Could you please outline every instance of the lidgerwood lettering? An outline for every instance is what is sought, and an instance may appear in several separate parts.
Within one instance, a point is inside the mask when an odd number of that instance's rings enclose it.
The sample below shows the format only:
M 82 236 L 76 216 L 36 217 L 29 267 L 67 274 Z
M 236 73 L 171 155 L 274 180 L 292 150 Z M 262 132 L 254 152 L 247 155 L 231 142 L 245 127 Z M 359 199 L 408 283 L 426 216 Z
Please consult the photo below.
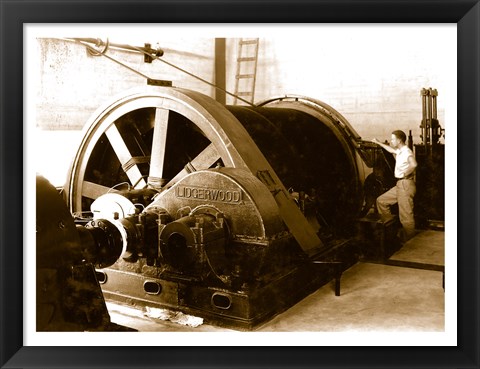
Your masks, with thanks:
M 197 187 L 189 186 L 185 186 L 180 185 L 176 189 L 175 193 L 177 198 L 188 198 L 193 199 L 213 201 L 229 203 L 240 203 L 242 198 L 241 191 L 206 188 Z

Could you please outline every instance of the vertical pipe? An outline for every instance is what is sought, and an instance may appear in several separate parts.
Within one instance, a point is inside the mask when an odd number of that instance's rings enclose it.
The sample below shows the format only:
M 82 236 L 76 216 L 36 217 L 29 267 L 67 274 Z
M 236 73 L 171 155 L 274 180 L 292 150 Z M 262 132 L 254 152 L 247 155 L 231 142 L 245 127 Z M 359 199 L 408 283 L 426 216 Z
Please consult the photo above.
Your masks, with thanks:
M 436 89 L 431 90 L 432 108 L 432 145 L 437 145 L 440 137 L 440 130 L 439 123 L 437 117 L 437 97 L 438 93 Z
M 226 104 L 226 96 L 225 92 L 226 88 L 226 38 L 215 38 L 215 85 L 220 88 L 215 88 L 215 100 L 224 105 Z
M 426 133 L 426 137 L 427 137 L 426 141 L 426 145 L 429 145 L 431 142 L 431 133 L 432 113 L 432 101 L 431 90 L 430 88 L 427 92 L 427 106 Z
M 428 93 L 426 89 L 422 89 L 421 91 L 422 101 L 422 122 L 420 128 L 421 126 L 421 135 L 422 141 L 425 146 L 427 145 L 427 97 L 427 93 Z

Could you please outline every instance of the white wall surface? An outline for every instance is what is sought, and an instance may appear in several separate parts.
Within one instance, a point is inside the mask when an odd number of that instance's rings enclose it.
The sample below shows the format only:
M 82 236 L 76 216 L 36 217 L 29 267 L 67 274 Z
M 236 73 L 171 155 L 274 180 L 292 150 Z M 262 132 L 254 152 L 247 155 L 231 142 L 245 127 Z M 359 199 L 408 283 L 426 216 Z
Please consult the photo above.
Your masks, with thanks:
M 106 54 L 139 73 L 137 73 L 105 57 L 90 55 L 84 45 L 60 38 L 35 38 L 36 53 L 33 57 L 38 61 L 38 70 L 34 77 L 38 79 L 36 102 L 36 125 L 42 129 L 53 130 L 81 129 L 92 113 L 107 100 L 131 88 L 146 85 L 146 79 L 140 75 L 155 79 L 171 81 L 176 86 L 183 86 L 212 96 L 212 87 L 162 62 L 145 63 L 143 54 L 109 48 Z M 214 38 L 184 38 L 180 37 L 168 40 L 161 39 L 161 46 L 165 53 L 162 60 L 172 63 L 208 81 L 212 81 L 214 70 Z M 120 35 L 112 37 L 100 37 L 105 43 L 108 38 L 110 43 L 135 45 L 143 47 L 145 43 L 149 43 L 150 35 L 127 42 Z M 81 34 L 74 37 L 89 37 Z
M 403 26 L 336 26 L 314 32 L 309 28 L 291 35 L 264 40 L 259 71 L 258 98 L 291 93 L 309 96 L 324 101 L 343 114 L 362 137 L 387 139 L 393 129 L 411 130 L 418 143 L 419 128 L 422 112 L 420 92 L 422 88 L 434 88 L 438 90 L 438 114 L 440 122 L 444 128 L 446 101 L 451 97 L 449 89 L 454 87 L 456 68 L 456 32 L 454 26 Z

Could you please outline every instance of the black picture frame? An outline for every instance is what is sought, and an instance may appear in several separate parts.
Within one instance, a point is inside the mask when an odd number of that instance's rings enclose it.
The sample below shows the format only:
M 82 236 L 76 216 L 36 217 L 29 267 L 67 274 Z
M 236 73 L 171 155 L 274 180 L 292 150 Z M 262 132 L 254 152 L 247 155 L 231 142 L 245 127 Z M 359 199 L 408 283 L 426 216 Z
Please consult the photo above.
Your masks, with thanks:
M 480 5 L 478 0 L 372 1 L 357 0 L 301 1 L 262 0 L 254 2 L 218 0 L 132 1 L 18 1 L 0 0 L 1 28 L 1 48 L 0 203 L 1 219 L 0 238 L 0 366 L 4 368 L 359 368 L 479 368 L 479 220 L 478 208 L 480 141 L 479 133 Z M 454 347 L 349 347 L 278 347 L 270 346 L 254 347 L 109 347 L 107 342 L 105 347 L 32 347 L 23 345 L 23 255 L 24 175 L 23 159 L 26 148 L 23 143 L 23 25 L 29 23 L 163 23 L 456 23 L 458 42 L 458 227 L 458 345 Z

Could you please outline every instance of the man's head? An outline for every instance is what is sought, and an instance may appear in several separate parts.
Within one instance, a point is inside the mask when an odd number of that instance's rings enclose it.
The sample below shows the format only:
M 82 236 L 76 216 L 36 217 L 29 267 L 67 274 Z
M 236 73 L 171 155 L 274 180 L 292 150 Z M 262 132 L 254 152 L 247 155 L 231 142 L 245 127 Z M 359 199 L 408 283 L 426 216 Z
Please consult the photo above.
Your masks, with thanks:
M 391 146 L 395 148 L 404 146 L 406 141 L 406 135 L 403 131 L 399 130 L 396 130 L 392 132 L 391 137 Z

